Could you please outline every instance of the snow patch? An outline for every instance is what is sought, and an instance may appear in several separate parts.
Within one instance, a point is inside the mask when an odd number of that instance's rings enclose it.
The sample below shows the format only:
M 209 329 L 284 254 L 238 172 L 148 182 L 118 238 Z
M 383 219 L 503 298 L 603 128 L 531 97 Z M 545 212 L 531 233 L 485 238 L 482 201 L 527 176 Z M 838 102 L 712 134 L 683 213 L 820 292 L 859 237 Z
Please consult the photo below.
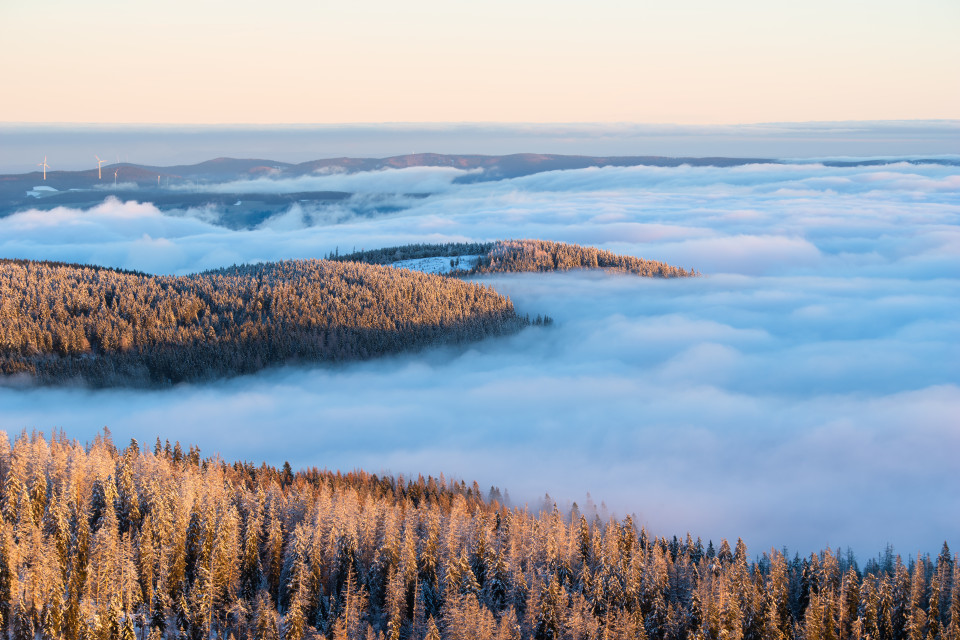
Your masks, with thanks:
M 445 274 L 450 272 L 455 269 L 464 270 L 469 270 L 479 261 L 480 255 L 465 255 L 463 256 L 442 256 L 426 258 L 421 258 L 398 261 L 390 264 L 389 266 L 434 274 Z

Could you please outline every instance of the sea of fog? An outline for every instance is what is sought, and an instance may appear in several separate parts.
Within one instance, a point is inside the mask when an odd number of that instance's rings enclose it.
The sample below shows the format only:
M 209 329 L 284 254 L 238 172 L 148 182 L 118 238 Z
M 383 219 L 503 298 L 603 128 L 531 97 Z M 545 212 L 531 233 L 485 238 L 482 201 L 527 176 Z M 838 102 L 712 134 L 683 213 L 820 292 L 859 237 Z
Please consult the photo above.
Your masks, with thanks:
M 591 501 L 618 515 L 633 513 L 653 534 L 743 538 L 753 553 L 776 546 L 807 553 L 825 546 L 851 546 L 864 559 L 891 543 L 900 553 L 937 552 L 945 539 L 960 546 L 960 494 L 955 476 L 960 453 L 960 167 L 895 163 L 875 167 L 831 168 L 809 163 L 728 168 L 613 168 L 552 172 L 493 183 L 456 184 L 456 170 L 420 168 L 342 176 L 320 176 L 261 184 L 255 190 L 297 191 L 347 188 L 357 194 L 338 206 L 308 209 L 298 206 L 255 229 L 236 232 L 213 224 L 210 210 L 162 214 L 149 203 L 108 200 L 92 210 L 27 211 L 0 219 L 0 256 L 96 263 L 160 273 L 184 273 L 247 261 L 321 257 L 329 252 L 420 242 L 537 238 L 586 244 L 697 269 L 707 275 L 697 279 L 655 280 L 591 272 L 505 275 L 482 279 L 512 297 L 520 313 L 548 313 L 556 324 L 468 346 L 343 366 L 282 368 L 247 377 L 158 391 L 0 388 L 0 427 L 11 433 L 59 428 L 84 441 L 108 425 L 117 443 L 160 438 L 198 444 L 204 454 L 276 464 L 452 476 L 507 489 L 514 503 L 538 508 L 546 492 L 561 505 Z M 380 216 L 358 215 L 368 197 L 395 202 L 398 212 Z

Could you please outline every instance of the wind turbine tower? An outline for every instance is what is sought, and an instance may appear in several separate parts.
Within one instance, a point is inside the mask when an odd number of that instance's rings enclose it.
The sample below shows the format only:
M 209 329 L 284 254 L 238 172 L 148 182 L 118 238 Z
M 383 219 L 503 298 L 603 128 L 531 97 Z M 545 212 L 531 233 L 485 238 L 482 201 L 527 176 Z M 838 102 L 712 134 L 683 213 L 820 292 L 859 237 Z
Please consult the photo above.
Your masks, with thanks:
M 102 164 L 106 161 L 99 159 L 99 157 L 95 155 L 96 160 L 97 158 L 98 166 L 98 180 L 102 180 Z
M 38 163 L 37 167 L 38 166 L 41 166 L 43 169 L 43 179 L 45 182 L 46 178 L 46 172 L 49 167 L 47 163 L 47 157 L 45 156 L 42 164 Z
M 119 170 L 119 166 L 115 171 L 115 188 L 117 185 L 117 178 Z

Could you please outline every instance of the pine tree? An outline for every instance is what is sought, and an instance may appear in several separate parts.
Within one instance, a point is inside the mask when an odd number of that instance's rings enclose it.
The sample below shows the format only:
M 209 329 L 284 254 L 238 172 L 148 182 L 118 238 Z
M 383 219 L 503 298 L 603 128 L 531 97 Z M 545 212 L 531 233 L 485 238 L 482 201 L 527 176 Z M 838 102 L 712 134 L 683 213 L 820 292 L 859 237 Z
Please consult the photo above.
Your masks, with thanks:
M 500 611 L 506 604 L 511 587 L 509 581 L 509 572 L 502 551 L 498 551 L 493 563 L 488 580 L 484 584 L 483 602 L 494 611 Z
M 155 551 L 154 538 L 152 532 L 152 518 L 148 514 L 143 521 L 143 525 L 138 534 L 137 555 L 137 566 L 140 583 L 142 602 L 152 605 L 154 600 L 154 583 Z
M 162 637 L 167 627 L 166 610 L 166 601 L 162 591 L 155 591 L 151 606 L 150 627 L 159 632 Z
M 515 611 L 513 607 L 509 607 L 501 616 L 497 624 L 496 636 L 496 640 L 521 640 L 522 636 L 521 627 Z
M 860 580 L 854 568 L 850 567 L 844 576 L 841 586 L 839 617 L 838 621 L 840 638 L 843 640 L 854 637 L 854 627 L 859 618 L 860 592 Z
M 944 634 L 945 640 L 960 640 L 960 556 L 955 556 L 952 563 L 953 567 L 950 593 L 949 616 L 949 622 Z
M 270 516 L 265 545 L 265 552 L 266 556 L 264 561 L 266 585 L 270 593 L 279 595 L 283 560 L 284 535 L 280 516 L 279 505 L 273 500 L 270 509 Z
M 898 638 L 906 637 L 908 618 L 910 611 L 910 597 L 912 588 L 910 574 L 899 555 L 896 555 L 890 591 L 890 619 L 892 634 Z
M 788 568 L 786 560 L 782 553 L 774 551 L 771 557 L 769 572 L 767 576 L 765 592 L 766 598 L 766 613 L 764 621 L 764 637 L 770 640 L 786 640 L 790 635 L 789 583 Z
M 10 629 L 10 622 L 12 618 L 13 610 L 11 603 L 16 576 L 16 569 L 13 556 L 14 550 L 14 544 L 12 528 L 0 513 L 0 631 L 0 637 L 5 636 Z M 5 436 L 0 441 L 5 441 Z
M 13 610 L 11 629 L 13 640 L 35 640 L 35 629 L 33 619 L 26 607 L 24 600 L 18 600 Z
M 262 590 L 258 593 L 255 605 L 253 617 L 253 629 L 254 637 L 260 640 L 279 640 L 278 627 L 278 618 L 277 613 L 269 594 L 266 591 Z
M 855 637 L 861 637 L 878 638 L 880 634 L 879 627 L 879 605 L 877 591 L 874 585 L 876 580 L 873 574 L 868 574 L 863 580 L 861 584 L 860 597 L 858 608 L 858 614 L 857 625 L 859 629 L 859 634 Z
M 259 554 L 261 521 L 259 515 L 259 504 L 257 510 L 250 514 L 247 519 L 245 528 L 242 555 L 240 563 L 240 593 L 244 599 L 252 599 L 262 586 L 263 576 Z
M 25 470 L 25 462 L 15 446 L 14 453 L 11 457 L 4 482 L 3 493 L 2 514 L 5 520 L 15 525 L 19 523 L 21 515 L 27 511 L 22 507 L 28 499 L 24 480 Z
M 298 601 L 294 601 L 284 618 L 282 623 L 284 640 L 300 640 L 306 636 L 307 628 L 307 623 L 302 604 Z
M 812 594 L 804 615 L 803 640 L 826 640 L 824 624 L 824 610 L 821 599 L 819 594 Z
M 355 574 L 351 567 L 347 574 L 339 601 L 340 612 L 333 626 L 333 640 L 352 640 L 359 637 L 366 624 L 367 597 L 364 589 L 356 587 Z
M 940 606 L 941 584 L 941 567 L 939 561 L 937 570 L 931 583 L 928 613 L 927 619 L 928 625 L 926 640 L 940 640 L 941 634 Z
M 427 622 L 427 631 L 424 640 L 441 640 L 440 632 L 432 616 L 430 616 Z
M 553 575 L 548 582 L 543 584 L 540 592 L 533 632 L 535 640 L 560 640 L 562 633 L 563 612 L 566 608 L 564 600 L 565 596 L 557 577 Z
M 908 640 L 926 640 L 927 615 L 923 608 L 926 593 L 926 574 L 924 560 L 918 552 L 917 560 L 913 567 L 908 605 L 906 613 L 906 627 Z
M 645 614 L 645 625 L 647 633 L 654 637 L 660 637 L 666 628 L 668 608 L 666 599 L 669 587 L 669 557 L 659 544 L 654 544 L 649 552 L 644 569 L 642 587 L 642 609 Z M 736 606 L 735 623 L 737 627 L 737 637 L 739 637 L 740 629 L 739 607 Z M 729 604 L 735 607 L 735 602 Z
M 387 622 L 386 629 L 386 640 L 400 640 L 402 626 L 406 617 L 405 609 L 406 591 L 402 575 L 397 569 L 393 569 L 388 581 L 385 606 Z
M 119 640 L 137 640 L 134 625 L 131 616 L 126 616 L 120 628 Z
M 63 637 L 63 601 L 58 593 L 44 606 L 41 621 L 41 634 L 44 638 L 57 639 Z

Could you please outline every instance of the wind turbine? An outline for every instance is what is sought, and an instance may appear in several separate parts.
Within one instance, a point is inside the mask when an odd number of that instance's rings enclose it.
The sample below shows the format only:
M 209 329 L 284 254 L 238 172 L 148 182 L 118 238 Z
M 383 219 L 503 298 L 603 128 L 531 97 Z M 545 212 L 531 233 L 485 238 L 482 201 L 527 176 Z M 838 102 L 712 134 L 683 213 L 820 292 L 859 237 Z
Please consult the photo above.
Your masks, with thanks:
M 37 167 L 38 166 L 44 167 L 43 168 L 43 179 L 45 182 L 46 178 L 46 170 L 50 167 L 47 163 L 47 157 L 45 156 L 42 164 L 38 163 Z
M 98 164 L 98 179 L 102 181 L 102 164 L 106 162 L 106 161 L 99 159 L 99 157 L 95 155 L 96 160 L 97 158 Z

